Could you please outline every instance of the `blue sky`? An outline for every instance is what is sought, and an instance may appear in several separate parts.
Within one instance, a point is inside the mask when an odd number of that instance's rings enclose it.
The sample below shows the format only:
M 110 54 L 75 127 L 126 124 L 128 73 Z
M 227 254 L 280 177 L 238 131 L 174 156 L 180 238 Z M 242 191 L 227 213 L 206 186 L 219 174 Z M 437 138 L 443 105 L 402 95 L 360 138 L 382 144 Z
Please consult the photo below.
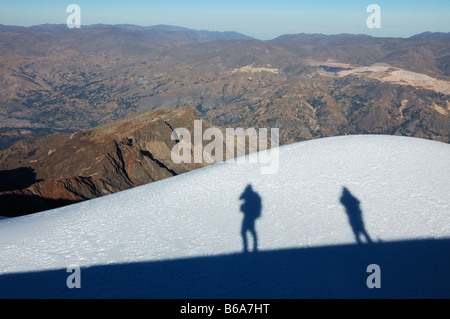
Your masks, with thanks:
M 0 24 L 28 26 L 47 23 L 65 24 L 70 13 L 66 13 L 66 8 L 70 3 L 78 4 L 81 9 L 81 24 L 87 25 L 99 23 L 110 24 L 119 24 L 126 23 L 146 26 L 160 24 L 176 25 L 190 28 L 223 31 L 237 31 L 263 40 L 271 39 L 283 34 L 302 33 L 322 33 L 327 34 L 350 33 L 357 34 L 362 33 L 377 36 L 393 36 L 406 37 L 425 31 L 435 31 L 450 32 L 450 0 L 444 0 L 398 0 L 394 1 L 390 0 L 323 0 L 309 1 L 280 0 L 276 1 L 258 0 L 245 1 L 229 0 L 225 1 L 185 0 L 147 1 L 139 0 L 0 0 Z M 367 6 L 373 3 L 381 7 L 381 29 L 369 29 L 365 23 L 369 15 L 366 11 Z

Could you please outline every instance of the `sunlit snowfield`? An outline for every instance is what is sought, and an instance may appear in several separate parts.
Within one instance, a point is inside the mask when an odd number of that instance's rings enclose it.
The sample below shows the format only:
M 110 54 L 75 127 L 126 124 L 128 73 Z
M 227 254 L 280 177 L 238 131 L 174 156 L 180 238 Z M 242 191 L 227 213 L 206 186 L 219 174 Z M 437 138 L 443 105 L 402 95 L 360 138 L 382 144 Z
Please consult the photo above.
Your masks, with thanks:
M 448 264 L 450 229 L 450 145 L 416 138 L 368 135 L 327 138 L 288 145 L 279 149 L 279 171 L 274 174 L 261 174 L 261 164 L 219 164 L 126 191 L 62 208 L 33 215 L 0 221 L 0 282 L 9 282 L 10 274 L 59 270 L 63 291 L 70 290 L 65 286 L 66 268 L 74 264 L 86 270 L 93 266 L 105 267 L 103 272 L 123 264 L 134 265 L 133 269 L 140 274 L 139 263 L 166 262 L 227 255 L 231 258 L 244 258 L 256 268 L 270 269 L 269 260 L 273 260 L 276 274 L 282 272 L 279 262 L 270 258 L 270 253 L 294 251 L 321 251 L 325 253 L 334 246 L 338 249 L 372 249 L 391 243 L 424 240 L 445 240 L 444 250 L 432 255 L 438 258 L 435 276 L 440 276 L 438 268 Z M 262 216 L 256 220 L 255 229 L 258 236 L 258 253 L 242 254 L 241 224 L 243 219 L 240 196 L 249 184 L 262 200 Z M 184 295 L 177 294 L 182 288 L 170 288 L 168 282 L 148 290 L 144 287 L 126 290 L 122 279 L 109 281 L 107 289 L 118 292 L 112 296 L 167 297 L 205 296 L 200 293 L 208 290 L 197 288 Z M 326 297 L 330 290 L 326 281 L 309 290 L 278 287 L 276 281 L 270 286 L 273 291 L 257 296 L 278 297 L 292 297 L 303 296 Z M 359 202 L 360 227 L 349 222 L 349 208 L 341 200 L 344 188 Z M 14 287 L 14 296 L 38 294 L 43 281 L 30 279 L 32 283 L 22 280 L 24 287 Z M 246 291 L 229 288 L 217 294 L 222 297 L 240 297 L 255 296 L 250 288 Z M 323 264 L 313 256 L 307 269 L 321 267 L 325 273 L 333 269 L 333 265 Z M 362 226 L 372 243 L 362 236 L 359 245 L 353 232 Z M 366 266 L 392 254 L 394 250 L 387 250 L 385 255 L 379 250 Z M 447 275 L 444 280 L 436 279 L 440 284 L 437 294 L 449 291 Z M 416 272 L 421 267 L 411 267 L 409 276 L 416 279 L 424 275 Z M 184 283 L 189 273 L 172 275 Z M 233 262 L 234 272 L 239 273 L 239 262 Z M 203 273 L 195 276 L 208 277 L 207 271 L 201 267 Z M 358 276 L 368 277 L 365 267 Z M 309 263 L 302 254 L 302 267 Z M 109 277 L 119 276 L 118 267 Z M 353 261 L 347 260 L 344 267 L 351 267 Z M 395 250 L 414 249 L 406 245 Z M 99 282 L 96 289 L 102 291 L 103 282 Z M 7 297 L 9 292 L 2 290 L 1 295 Z M 91 291 L 86 295 L 99 296 Z M 153 278 L 151 273 L 146 273 L 147 278 Z M 97 275 L 92 281 L 101 280 Z M 33 281 L 37 286 L 33 291 Z

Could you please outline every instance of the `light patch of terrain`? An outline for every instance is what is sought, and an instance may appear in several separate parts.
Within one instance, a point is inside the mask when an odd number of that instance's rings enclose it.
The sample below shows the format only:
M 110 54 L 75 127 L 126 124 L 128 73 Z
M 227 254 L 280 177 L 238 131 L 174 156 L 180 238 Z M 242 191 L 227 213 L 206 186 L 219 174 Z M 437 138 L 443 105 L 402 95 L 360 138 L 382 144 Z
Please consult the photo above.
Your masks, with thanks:
M 431 107 L 439 113 L 445 116 L 447 116 L 449 114 L 447 110 L 433 102 L 432 106 Z M 449 111 L 450 109 L 449 107 L 448 107 L 447 108 Z M 448 102 L 447 100 L 447 104 L 448 106 Z
M 267 72 L 277 74 L 279 74 L 279 70 L 275 68 L 271 68 L 271 64 L 266 67 L 253 67 L 253 65 L 249 65 L 236 69 L 233 70 L 232 73 L 243 72 L 248 72 L 252 73 L 259 72 Z
M 375 64 L 370 66 L 356 67 L 352 68 L 352 70 L 345 70 L 337 73 L 337 77 L 345 77 L 351 75 L 355 75 L 361 77 L 366 77 L 376 79 L 382 82 L 386 82 L 403 85 L 409 85 L 414 87 L 427 89 L 447 95 L 450 95 L 450 82 L 445 80 L 437 79 L 425 74 L 418 73 L 398 68 L 393 67 L 387 64 Z M 443 114 L 448 112 L 443 109 L 438 112 Z

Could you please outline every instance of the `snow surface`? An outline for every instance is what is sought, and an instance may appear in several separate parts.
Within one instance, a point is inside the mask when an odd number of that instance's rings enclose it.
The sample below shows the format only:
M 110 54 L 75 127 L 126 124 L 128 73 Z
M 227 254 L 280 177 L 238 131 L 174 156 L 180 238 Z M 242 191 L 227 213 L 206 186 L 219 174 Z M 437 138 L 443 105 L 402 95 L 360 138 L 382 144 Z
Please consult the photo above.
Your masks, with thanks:
M 355 245 L 356 241 L 340 198 L 345 187 L 360 201 L 363 221 L 368 234 L 375 243 L 381 243 L 422 239 L 450 239 L 450 145 L 422 139 L 392 136 L 363 135 L 335 137 L 309 141 L 280 147 L 279 152 L 280 165 L 278 173 L 266 176 L 260 173 L 261 164 L 239 164 L 221 163 L 161 181 L 111 195 L 53 210 L 17 218 L 0 220 L 0 283 L 2 275 L 47 270 L 64 269 L 74 264 L 84 267 L 142 262 L 180 260 L 187 258 L 238 254 L 242 252 L 240 196 L 249 183 L 262 199 L 262 215 L 256 222 L 256 229 L 259 239 L 259 249 L 261 253 L 285 249 Z M 447 261 L 449 250 L 442 252 Z

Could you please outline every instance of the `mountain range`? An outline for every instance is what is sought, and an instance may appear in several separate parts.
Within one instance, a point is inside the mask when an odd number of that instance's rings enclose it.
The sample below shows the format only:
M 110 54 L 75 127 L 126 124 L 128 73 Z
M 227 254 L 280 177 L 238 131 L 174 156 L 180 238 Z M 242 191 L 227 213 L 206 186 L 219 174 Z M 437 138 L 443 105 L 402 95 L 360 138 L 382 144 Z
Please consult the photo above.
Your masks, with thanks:
M 446 142 L 450 140 L 448 94 L 449 90 L 450 60 L 448 41 L 442 36 L 421 36 L 409 39 L 397 38 L 376 38 L 364 35 L 338 35 L 302 34 L 282 36 L 270 41 L 251 40 L 241 34 L 207 32 L 167 26 L 148 27 L 99 25 L 78 29 L 69 29 L 62 25 L 45 25 L 28 28 L 0 26 L 0 48 L 1 52 L 0 99 L 2 105 L 0 116 L 1 149 L 24 137 L 92 128 L 127 116 L 140 109 L 191 107 L 197 111 L 199 116 L 218 126 L 269 126 L 281 128 L 281 144 L 315 138 L 343 134 L 366 133 L 396 134 L 428 138 Z M 344 66 L 344 70 L 329 69 L 333 65 Z

